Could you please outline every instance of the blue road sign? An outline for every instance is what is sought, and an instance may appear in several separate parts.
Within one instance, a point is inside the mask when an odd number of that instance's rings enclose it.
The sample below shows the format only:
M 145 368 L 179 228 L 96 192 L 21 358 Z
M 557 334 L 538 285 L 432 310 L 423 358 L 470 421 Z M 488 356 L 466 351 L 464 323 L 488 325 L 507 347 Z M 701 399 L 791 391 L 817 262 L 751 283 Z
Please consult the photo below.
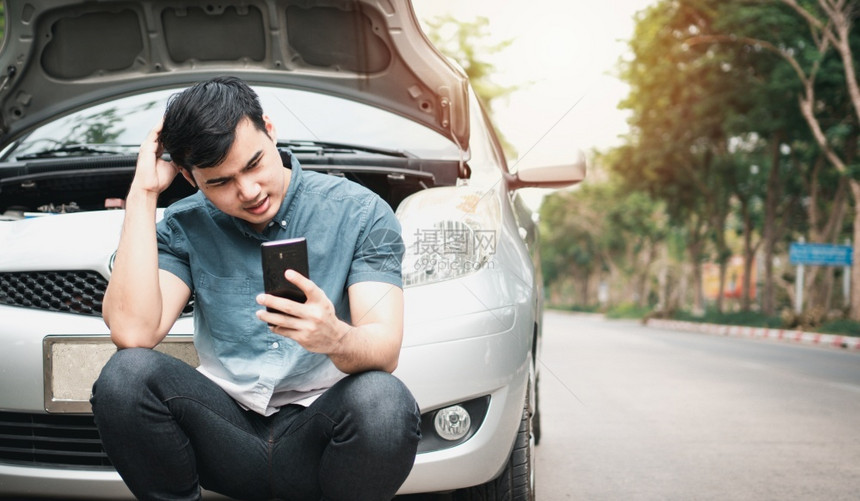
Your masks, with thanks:
M 791 264 L 802 265 L 847 266 L 851 266 L 853 261 L 853 253 L 852 246 L 848 245 L 805 243 L 790 243 L 789 255 Z

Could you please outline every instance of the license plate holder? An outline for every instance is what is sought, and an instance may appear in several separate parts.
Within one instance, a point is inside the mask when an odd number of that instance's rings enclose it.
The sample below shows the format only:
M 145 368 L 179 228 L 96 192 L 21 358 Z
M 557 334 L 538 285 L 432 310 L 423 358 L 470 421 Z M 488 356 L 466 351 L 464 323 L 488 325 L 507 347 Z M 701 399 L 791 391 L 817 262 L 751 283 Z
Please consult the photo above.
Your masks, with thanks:
M 43 338 L 44 396 L 45 411 L 53 413 L 91 413 L 91 406 L 89 400 L 92 386 L 106 363 L 117 349 L 108 336 L 52 336 Z M 190 335 L 173 335 L 165 338 L 155 349 L 175 357 L 195 367 L 200 364 Z

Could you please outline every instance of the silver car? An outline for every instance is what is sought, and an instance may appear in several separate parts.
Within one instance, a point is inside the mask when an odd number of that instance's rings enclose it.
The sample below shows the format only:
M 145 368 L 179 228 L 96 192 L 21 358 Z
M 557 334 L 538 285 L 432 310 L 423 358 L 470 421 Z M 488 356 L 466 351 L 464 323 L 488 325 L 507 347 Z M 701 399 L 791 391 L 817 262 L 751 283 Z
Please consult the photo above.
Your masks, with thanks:
M 101 316 L 101 302 L 119 237 L 125 196 L 133 173 L 138 144 L 161 115 L 169 95 L 197 81 L 221 74 L 235 74 L 253 83 L 281 136 L 281 147 L 297 156 L 305 168 L 342 176 L 369 187 L 396 209 L 407 247 L 403 265 L 405 289 L 405 337 L 397 375 L 410 387 L 422 408 L 422 439 L 414 467 L 399 495 L 442 492 L 471 499 L 534 499 L 534 448 L 539 432 L 537 360 L 541 333 L 542 299 L 535 217 L 517 194 L 520 187 L 563 187 L 584 179 L 584 163 L 511 173 L 491 125 L 461 70 L 434 50 L 421 31 L 408 0 L 296 0 L 144 1 L 6 0 L 6 37 L 0 57 L 0 342 L 0 497 L 127 498 L 131 496 L 102 450 L 88 402 L 92 382 L 114 349 Z M 195 365 L 196 355 L 192 341 L 193 298 L 160 349 Z M 180 176 L 159 202 L 162 208 L 193 191 Z

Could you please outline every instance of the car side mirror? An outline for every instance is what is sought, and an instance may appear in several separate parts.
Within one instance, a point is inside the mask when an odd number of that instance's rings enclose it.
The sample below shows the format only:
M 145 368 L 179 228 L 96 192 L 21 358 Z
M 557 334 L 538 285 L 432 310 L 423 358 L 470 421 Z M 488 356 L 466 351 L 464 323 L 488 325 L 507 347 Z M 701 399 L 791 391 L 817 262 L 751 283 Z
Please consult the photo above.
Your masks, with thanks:
M 573 185 L 584 180 L 586 176 L 586 163 L 584 157 L 580 157 L 576 162 L 569 164 L 550 166 L 543 166 L 524 169 L 514 174 L 506 174 L 505 176 L 509 190 L 515 190 L 526 187 L 549 188 L 560 188 Z

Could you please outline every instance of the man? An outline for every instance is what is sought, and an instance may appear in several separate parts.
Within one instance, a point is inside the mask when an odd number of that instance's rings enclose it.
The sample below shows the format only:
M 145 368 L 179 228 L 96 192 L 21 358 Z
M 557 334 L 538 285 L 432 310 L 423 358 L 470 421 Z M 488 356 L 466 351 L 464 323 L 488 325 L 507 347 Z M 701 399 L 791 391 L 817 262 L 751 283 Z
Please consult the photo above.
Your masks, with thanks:
M 118 349 L 93 387 L 92 408 L 108 456 L 132 492 L 140 499 L 200 499 L 200 486 L 237 499 L 391 499 L 410 471 L 420 436 L 418 407 L 406 387 L 390 373 L 397 366 L 402 337 L 403 305 L 400 268 L 403 247 L 397 222 L 386 202 L 359 185 L 331 176 L 304 171 L 292 156 L 287 169 L 278 150 L 275 127 L 261 109 L 257 95 L 240 79 L 223 77 L 198 84 L 170 98 L 162 124 L 152 129 L 140 149 L 135 175 L 126 202 L 126 214 L 112 274 L 104 299 L 103 316 Z M 262 293 L 261 242 L 296 237 L 307 237 L 310 278 L 289 269 L 284 276 L 307 295 L 304 304 Z M 172 326 L 193 293 L 195 300 L 195 344 L 201 362 L 198 370 L 153 350 Z M 156 226 L 156 200 L 180 172 L 199 191 L 171 206 Z M 171 162 L 162 159 L 163 151 L 170 153 Z

